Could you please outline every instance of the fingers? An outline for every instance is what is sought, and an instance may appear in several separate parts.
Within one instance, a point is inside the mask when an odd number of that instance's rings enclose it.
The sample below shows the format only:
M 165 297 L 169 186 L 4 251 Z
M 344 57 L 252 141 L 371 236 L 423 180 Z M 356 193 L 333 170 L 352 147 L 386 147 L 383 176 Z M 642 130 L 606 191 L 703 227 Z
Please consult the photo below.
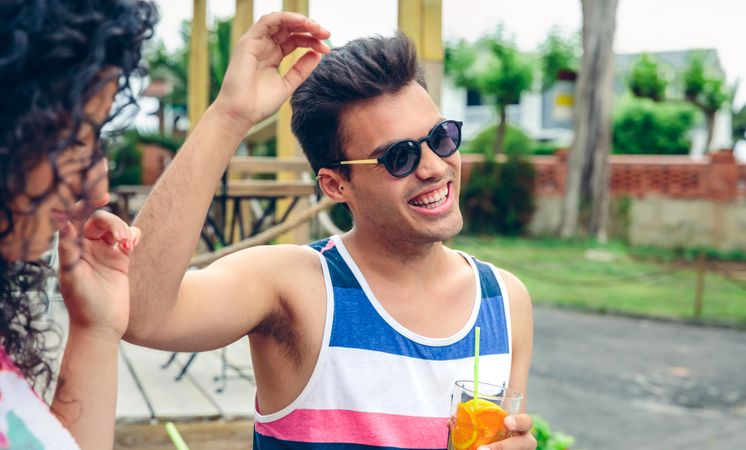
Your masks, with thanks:
M 125 255 L 129 255 L 134 248 L 136 247 L 140 240 L 141 236 L 141 231 L 139 228 L 132 226 L 134 227 L 129 227 L 130 235 L 131 236 L 126 246 L 120 245 L 120 249 Z
M 477 450 L 536 450 L 537 442 L 534 436 L 530 433 L 523 434 L 515 435 L 505 440 L 487 445 L 480 446 Z
M 306 32 L 316 38 L 321 40 L 329 38 L 330 32 L 312 20 L 298 13 L 286 12 L 276 12 L 261 17 L 250 29 L 246 34 L 248 38 L 261 38 L 265 36 L 270 36 L 274 39 L 276 35 L 284 30 L 291 32 Z
M 531 417 L 526 414 L 510 415 L 504 419 L 504 424 L 507 429 L 513 431 L 513 436 L 502 441 L 487 445 L 481 446 L 476 450 L 535 450 L 537 443 L 535 438 L 530 432 L 533 425 Z
M 510 415 L 504 419 L 504 424 L 506 427 L 508 429 L 515 432 L 529 432 L 533 425 L 531 417 L 527 414 L 518 414 L 516 415 Z
M 298 60 L 284 76 L 283 79 L 291 92 L 295 90 L 311 73 L 320 61 L 321 55 L 314 51 L 309 51 Z
M 60 231 L 58 247 L 59 265 L 61 272 L 65 272 L 72 267 L 79 261 L 82 248 L 81 243 L 78 237 L 78 233 L 72 223 L 68 222 Z
M 329 52 L 330 48 L 323 42 L 307 34 L 290 34 L 283 42 L 277 41 L 283 56 L 286 56 L 299 48 L 309 48 L 319 53 L 324 54 Z
M 86 221 L 83 232 L 84 238 L 91 240 L 102 240 L 107 244 L 112 246 L 118 243 L 120 248 L 128 253 L 134 246 L 132 228 L 127 225 L 121 218 L 105 211 L 99 210 L 92 214 L 90 218 Z

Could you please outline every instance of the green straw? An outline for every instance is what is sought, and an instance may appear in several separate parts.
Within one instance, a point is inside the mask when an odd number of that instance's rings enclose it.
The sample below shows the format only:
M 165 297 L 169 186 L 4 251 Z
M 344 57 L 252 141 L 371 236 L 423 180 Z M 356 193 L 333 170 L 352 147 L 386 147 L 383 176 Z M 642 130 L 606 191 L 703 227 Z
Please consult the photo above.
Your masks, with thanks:
M 182 438 L 175 426 L 172 422 L 167 422 L 165 427 L 168 434 L 172 442 L 177 450 L 189 450 L 185 442 Z
M 480 341 L 480 328 L 478 325 L 475 329 L 475 342 L 474 349 L 475 347 L 474 356 L 474 399 L 475 405 L 478 400 L 478 393 L 479 371 L 479 363 Z

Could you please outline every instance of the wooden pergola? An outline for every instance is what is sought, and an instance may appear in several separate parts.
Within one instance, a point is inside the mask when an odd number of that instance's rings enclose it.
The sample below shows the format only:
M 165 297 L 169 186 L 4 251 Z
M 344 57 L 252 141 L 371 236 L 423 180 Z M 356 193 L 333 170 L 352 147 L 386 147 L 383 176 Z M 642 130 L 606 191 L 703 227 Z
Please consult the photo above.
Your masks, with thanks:
M 425 71 L 430 93 L 436 103 L 440 104 L 440 92 L 442 83 L 444 51 L 442 41 L 442 0 L 398 0 L 398 28 L 409 35 L 414 42 Z M 209 103 L 209 78 L 207 12 L 207 0 L 193 0 L 193 10 L 188 83 L 188 110 L 190 127 L 194 126 L 207 108 Z M 285 102 L 280 109 L 274 122 L 274 133 L 277 139 L 277 158 L 282 159 L 297 159 L 301 154 L 299 146 L 292 133 L 290 124 L 291 110 L 289 102 Z M 253 23 L 253 0 L 236 0 L 235 14 L 232 25 L 231 46 L 234 47 L 236 42 Z M 305 15 L 309 15 L 309 0 L 283 0 L 283 10 L 297 12 Z M 284 61 L 280 69 L 285 72 L 304 52 L 299 50 Z M 301 230 L 294 236 L 285 236 L 281 240 L 287 242 L 304 241 L 308 231 Z M 288 181 L 296 179 L 298 173 L 288 172 L 280 172 L 277 176 L 277 181 Z M 254 128 L 262 128 L 262 134 L 267 134 L 268 123 L 261 123 Z

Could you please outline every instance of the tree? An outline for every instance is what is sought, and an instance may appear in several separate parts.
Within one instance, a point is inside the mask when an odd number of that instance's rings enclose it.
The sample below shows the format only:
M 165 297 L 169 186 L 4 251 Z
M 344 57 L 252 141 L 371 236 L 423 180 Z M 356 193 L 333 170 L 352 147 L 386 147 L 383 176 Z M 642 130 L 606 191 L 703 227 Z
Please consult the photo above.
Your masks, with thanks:
M 145 57 L 151 79 L 164 79 L 170 81 L 173 88 L 171 94 L 165 100 L 186 111 L 187 105 L 187 85 L 190 35 L 191 31 L 190 22 L 183 21 L 181 31 L 182 45 L 170 54 L 161 40 L 155 41 L 153 45 L 147 49 Z M 210 97 L 210 103 L 214 100 L 219 92 L 230 57 L 231 18 L 227 20 L 218 20 L 214 29 L 209 31 Z
M 511 40 L 504 38 L 501 29 L 493 35 L 481 38 L 472 46 L 463 41 L 446 45 L 445 72 L 452 76 L 458 86 L 476 90 L 485 97 L 492 98 L 498 113 L 499 121 L 496 133 L 494 153 L 496 155 L 503 152 L 507 121 L 507 106 L 519 103 L 522 92 L 530 88 L 532 81 L 532 66 L 526 62 Z
M 705 151 L 710 150 L 714 133 L 715 121 L 716 114 L 720 108 L 729 102 L 730 96 L 723 78 L 706 72 L 704 62 L 704 56 L 700 53 L 695 53 L 690 60 L 687 68 L 684 73 L 684 95 L 686 100 L 690 102 L 702 111 L 705 117 L 707 132 L 707 136 L 705 146 Z
M 577 35 L 568 37 L 562 35 L 558 28 L 553 28 L 550 32 L 546 39 L 539 47 L 539 52 L 541 55 L 542 79 L 542 89 L 546 91 L 554 84 L 563 72 L 568 72 L 577 73 L 579 65 L 580 55 L 580 43 Z
M 580 208 L 590 207 L 590 222 L 587 230 L 601 241 L 606 241 L 609 203 L 609 176 L 608 157 L 611 141 L 611 118 L 613 94 L 612 84 L 613 74 L 613 45 L 616 25 L 615 20 L 618 0 L 581 0 L 583 19 L 582 42 L 583 52 L 580 72 L 577 86 L 574 116 L 574 138 L 568 162 L 568 173 L 562 215 L 561 236 L 568 237 L 578 234 Z
M 657 62 L 647 54 L 643 54 L 633 67 L 627 84 L 635 96 L 652 99 L 657 102 L 664 101 L 685 101 L 690 103 L 702 112 L 705 118 L 707 133 L 705 151 L 709 150 L 712 144 L 714 132 L 716 114 L 731 98 L 723 78 L 707 72 L 704 62 L 704 57 L 702 53 L 694 53 L 682 75 L 682 86 L 683 98 L 666 98 L 666 87 L 668 82 L 665 78 Z
M 743 105 L 737 112 L 734 107 L 732 122 L 733 132 L 733 140 L 737 141 L 745 138 L 746 132 L 746 105 Z
M 658 63 L 647 53 L 643 53 L 642 55 L 633 65 L 629 76 L 628 85 L 633 94 L 638 97 L 648 98 L 657 102 L 664 100 L 668 83 Z

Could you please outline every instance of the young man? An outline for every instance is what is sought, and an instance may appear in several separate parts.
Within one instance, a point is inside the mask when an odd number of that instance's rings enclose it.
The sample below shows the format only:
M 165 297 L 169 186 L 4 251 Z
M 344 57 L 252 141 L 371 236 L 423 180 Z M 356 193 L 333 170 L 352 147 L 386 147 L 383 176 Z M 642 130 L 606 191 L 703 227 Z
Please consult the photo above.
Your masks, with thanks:
M 411 42 L 404 37 L 361 39 L 329 53 L 308 77 L 318 55 L 309 52 L 284 86 L 276 72 L 287 39 L 306 43 L 318 53 L 328 50 L 315 40 L 328 38 L 326 31 L 311 28 L 300 38 L 280 32 L 273 42 L 255 40 L 257 31 L 300 16 L 284 14 L 262 18 L 243 38 L 219 96 L 197 127 L 149 198 L 136 221 L 145 236 L 135 253 L 131 271 L 132 306 L 128 339 L 137 344 L 177 351 L 198 351 L 218 348 L 248 334 L 257 384 L 254 449 L 347 445 L 358 448 L 446 448 L 451 393 L 454 381 L 472 376 L 475 325 L 482 327 L 482 375 L 485 380 L 525 392 L 532 345 L 531 302 L 524 286 L 513 276 L 445 247 L 441 242 L 456 235 L 463 225 L 458 205 L 460 174 L 460 123 L 442 118 L 426 91 Z M 252 248 L 225 257 L 203 270 L 185 273 L 207 209 L 219 179 L 239 141 L 253 124 L 272 113 L 300 81 L 308 76 L 293 97 L 293 127 L 328 197 L 348 205 L 355 221 L 351 232 L 307 246 L 284 245 Z M 490 447 L 496 449 L 534 449 L 530 417 L 523 413 L 505 419 L 515 436 Z

